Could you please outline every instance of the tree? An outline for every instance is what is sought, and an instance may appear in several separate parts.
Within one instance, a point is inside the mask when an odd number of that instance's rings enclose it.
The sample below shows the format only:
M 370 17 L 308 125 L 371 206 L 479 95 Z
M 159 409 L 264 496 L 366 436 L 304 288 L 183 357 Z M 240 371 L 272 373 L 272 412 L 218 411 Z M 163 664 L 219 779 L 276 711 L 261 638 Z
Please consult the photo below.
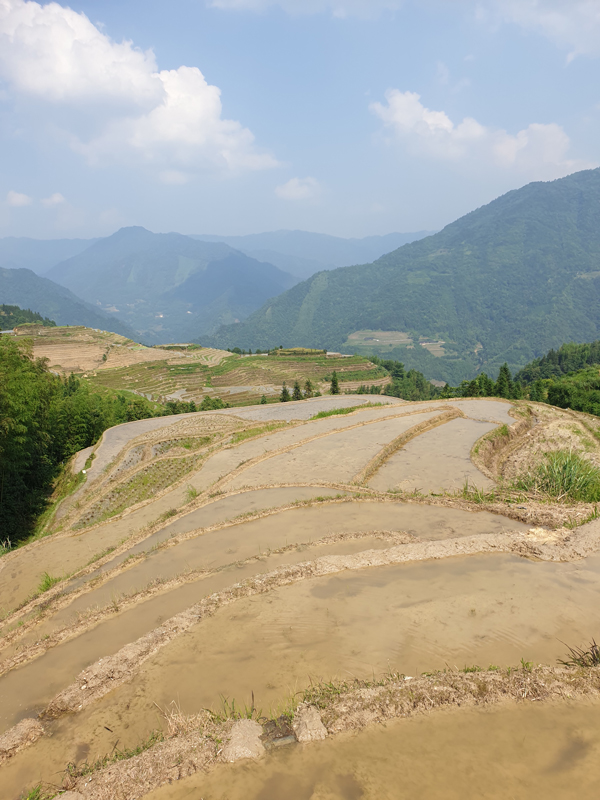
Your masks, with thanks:
M 300 385 L 297 379 L 294 383 L 293 389 L 292 398 L 294 401 L 301 400 L 304 398 L 303 397 Z
M 263 394 L 260 401 L 260 404 L 267 404 L 267 400 L 265 395 Z
M 335 395 L 340 394 L 340 391 L 338 379 L 336 371 L 334 371 L 332 377 L 331 381 L 330 394 Z
M 499 375 L 495 385 L 495 394 L 496 396 L 508 399 L 513 395 L 514 390 L 511 373 L 506 362 L 505 362 L 500 369 Z
M 290 394 L 285 382 L 285 380 L 282 387 L 282 390 L 280 396 L 280 402 L 286 402 L 290 401 Z
M 308 399 L 309 398 L 313 397 L 313 393 L 314 391 L 312 383 L 309 378 L 307 379 L 304 386 L 304 397 Z

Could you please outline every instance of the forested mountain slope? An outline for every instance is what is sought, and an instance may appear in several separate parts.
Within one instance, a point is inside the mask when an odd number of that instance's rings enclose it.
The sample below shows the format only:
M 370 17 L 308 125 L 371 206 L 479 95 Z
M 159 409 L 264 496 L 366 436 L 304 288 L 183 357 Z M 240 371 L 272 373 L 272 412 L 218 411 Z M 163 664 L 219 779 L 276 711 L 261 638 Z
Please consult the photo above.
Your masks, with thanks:
M 494 375 L 505 361 L 514 369 L 566 341 L 591 341 L 599 336 L 600 308 L 600 169 L 581 172 L 550 183 L 536 182 L 509 193 L 457 220 L 435 235 L 407 245 L 367 265 L 348 267 L 318 274 L 265 305 L 241 325 L 223 327 L 211 341 L 217 346 L 263 347 L 299 345 L 352 351 L 356 348 L 348 336 L 359 331 L 373 334 L 362 341 L 375 353 L 380 352 L 423 370 L 428 377 L 456 383 L 483 370 Z M 406 333 L 404 344 L 380 346 L 378 332 L 393 331 Z M 430 352 L 432 342 L 442 342 L 436 354 Z
M 122 228 L 111 236 L 97 242 L 82 253 L 55 266 L 48 273 L 48 277 L 67 287 L 87 301 L 121 317 L 146 340 L 156 343 L 186 340 L 201 333 L 212 332 L 221 325 L 245 318 L 269 298 L 286 290 L 295 284 L 297 279 L 273 266 L 252 259 L 223 243 L 202 242 L 176 233 L 155 234 L 140 227 Z
M 132 330 L 118 319 L 90 306 L 64 287 L 46 278 L 37 275 L 29 269 L 4 269 L 0 267 L 0 303 L 33 310 L 53 320 L 59 325 L 82 325 L 92 328 L 97 328 L 121 334 L 127 337 L 135 338 Z

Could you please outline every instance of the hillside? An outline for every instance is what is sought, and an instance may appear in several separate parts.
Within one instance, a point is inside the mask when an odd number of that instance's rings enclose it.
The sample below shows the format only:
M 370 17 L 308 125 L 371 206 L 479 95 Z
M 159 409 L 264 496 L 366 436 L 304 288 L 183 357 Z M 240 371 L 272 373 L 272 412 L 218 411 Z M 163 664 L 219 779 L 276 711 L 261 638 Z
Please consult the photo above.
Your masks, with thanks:
M 505 195 L 453 223 L 435 235 L 407 245 L 369 264 L 320 273 L 265 305 L 241 325 L 223 327 L 210 343 L 218 347 L 265 347 L 291 344 L 384 354 L 425 372 L 427 377 L 456 383 L 483 370 L 494 375 L 505 361 L 513 370 L 565 341 L 588 341 L 598 336 L 600 317 L 600 229 L 597 222 L 600 211 L 600 169 L 580 172 L 557 181 L 533 183 Z
M 176 233 L 155 234 L 139 227 L 123 228 L 111 236 L 97 242 L 82 253 L 55 266 L 48 271 L 48 276 L 106 312 L 118 314 L 144 339 L 156 343 L 187 340 L 191 337 L 213 332 L 219 325 L 235 322 L 246 317 L 269 298 L 292 287 L 297 279 L 270 264 L 264 264 L 234 250 L 226 244 L 201 242 Z
M 277 400 L 284 380 L 291 389 L 296 379 L 304 386 L 307 379 L 311 381 L 315 391 L 328 392 L 332 371 L 337 372 L 342 392 L 355 391 L 362 385 L 381 387 L 389 382 L 388 371 L 362 357 L 351 357 L 318 353 L 302 355 L 292 351 L 281 354 L 244 355 L 186 344 L 165 346 L 146 347 L 126 338 L 105 331 L 81 327 L 59 327 L 25 326 L 17 330 L 16 338 L 33 337 L 34 356 L 47 358 L 49 367 L 55 372 L 67 376 L 72 372 L 87 378 L 94 389 L 127 390 L 153 401 L 165 402 L 171 400 L 201 403 L 205 397 L 220 398 L 234 406 L 260 402 L 263 395 L 270 400 Z
M 29 269 L 8 269 L 0 268 L 0 303 L 32 309 L 36 312 L 53 320 L 59 325 L 80 325 L 107 330 L 129 337 L 134 337 L 134 332 L 119 320 L 106 314 L 84 302 L 64 287 L 47 278 L 39 276 Z
M 40 276 L 55 265 L 82 252 L 98 240 L 96 239 L 62 239 L 40 240 L 24 237 L 6 237 L 0 239 L 0 267 L 14 269 L 24 268 L 30 269 Z
M 0 304 L 0 329 L 8 330 L 13 329 L 18 325 L 37 324 L 47 327 L 53 327 L 57 324 L 52 320 L 43 317 L 39 314 L 28 309 L 21 309 L 19 306 L 13 305 Z
M 354 238 L 346 239 L 329 235 L 296 230 L 282 230 L 265 233 L 224 237 L 206 235 L 190 237 L 209 242 L 223 242 L 258 260 L 269 262 L 300 278 L 305 279 L 320 271 L 348 265 L 369 262 L 405 244 L 429 236 L 432 231 L 423 231 L 412 233 L 395 233 L 379 236 L 371 236 L 360 239 Z

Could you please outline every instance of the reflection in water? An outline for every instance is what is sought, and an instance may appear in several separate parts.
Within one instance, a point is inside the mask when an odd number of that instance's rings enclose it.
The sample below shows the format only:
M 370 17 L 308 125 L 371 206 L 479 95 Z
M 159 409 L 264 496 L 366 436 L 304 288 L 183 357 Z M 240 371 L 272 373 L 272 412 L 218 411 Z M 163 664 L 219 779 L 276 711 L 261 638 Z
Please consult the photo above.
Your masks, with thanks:
M 489 709 L 459 709 L 372 727 L 357 734 L 347 734 L 319 743 L 296 745 L 270 753 L 260 761 L 217 766 L 209 775 L 198 775 L 150 793 L 146 800 L 289 800 L 516 800 L 544 797 L 553 800 L 596 800 L 600 791 L 600 731 L 597 725 L 600 703 L 511 704 Z

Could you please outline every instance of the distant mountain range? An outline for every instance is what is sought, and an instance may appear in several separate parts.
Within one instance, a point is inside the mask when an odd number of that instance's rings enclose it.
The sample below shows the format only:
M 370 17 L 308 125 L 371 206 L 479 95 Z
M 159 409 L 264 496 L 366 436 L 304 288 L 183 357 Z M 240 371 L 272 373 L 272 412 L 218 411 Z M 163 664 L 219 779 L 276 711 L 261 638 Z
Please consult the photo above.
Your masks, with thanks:
M 110 318 L 113 331 L 122 322 L 146 342 L 153 343 L 187 340 L 214 333 L 221 325 L 242 321 L 269 299 L 294 286 L 300 279 L 317 271 L 372 258 L 422 234 L 396 234 L 347 240 L 335 237 L 299 231 L 283 231 L 238 237 L 186 236 L 177 233 L 155 234 L 139 227 L 130 227 L 103 239 L 47 240 L 8 237 L 0 240 L 0 267 L 7 269 L 28 268 L 71 290 L 73 300 L 89 310 L 91 306 L 103 319 Z M 20 303 L 37 311 L 38 295 L 35 290 L 31 298 L 21 292 Z M 61 321 L 68 322 L 69 316 L 61 313 Z M 0 302 L 10 302 L 9 298 L 0 295 Z
M 303 346 L 385 354 L 423 371 L 428 377 L 456 383 L 483 370 L 494 375 L 505 360 L 514 370 L 551 348 L 568 341 L 590 341 L 600 336 L 600 169 L 583 171 L 549 183 L 536 182 L 511 192 L 452 223 L 437 234 L 406 245 L 368 264 L 319 273 L 270 301 L 241 324 L 224 327 L 210 341 L 220 347 Z
M 15 305 L 25 309 L 29 309 L 53 320 L 59 325 L 83 325 L 88 327 L 106 330 L 123 335 L 129 338 L 136 338 L 136 333 L 120 320 L 113 318 L 84 302 L 67 289 L 48 279 L 37 275 L 29 269 L 5 269 L 0 266 L 0 300 L 2 304 Z
M 42 275 L 55 265 L 80 253 L 95 243 L 99 239 L 71 239 L 39 240 L 23 237 L 8 237 L 0 239 L 0 267 L 8 269 L 26 268 L 31 270 L 37 274 Z
M 104 311 L 123 320 L 149 342 L 185 341 L 204 333 L 212 333 L 221 325 L 243 319 L 268 299 L 290 288 L 299 280 L 272 265 L 257 261 L 223 243 L 202 242 L 177 233 L 154 234 L 141 227 L 122 228 L 111 236 L 100 240 L 79 254 L 51 268 L 46 275 Z
M 253 258 L 271 263 L 304 280 L 319 271 L 334 269 L 338 267 L 369 262 L 403 245 L 430 235 L 432 231 L 422 231 L 414 233 L 392 233 L 387 235 L 345 239 L 328 235 L 295 230 L 282 230 L 273 232 L 241 236 L 222 237 L 205 235 L 195 235 L 191 238 L 209 242 L 223 242 Z

